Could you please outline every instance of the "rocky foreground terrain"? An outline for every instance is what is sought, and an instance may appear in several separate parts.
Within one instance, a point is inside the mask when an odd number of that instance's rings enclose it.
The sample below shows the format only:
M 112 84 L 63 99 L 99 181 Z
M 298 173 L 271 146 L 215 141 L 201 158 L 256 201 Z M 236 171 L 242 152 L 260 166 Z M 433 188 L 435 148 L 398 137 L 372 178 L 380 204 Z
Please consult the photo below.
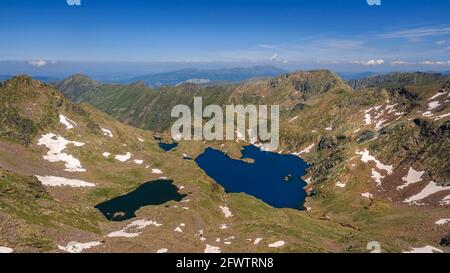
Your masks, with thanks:
M 0 89 L 0 251 L 6 252 L 368 252 L 367 243 L 377 241 L 384 252 L 450 252 L 450 76 L 420 73 L 396 73 L 347 83 L 328 70 L 292 73 L 271 79 L 254 80 L 239 84 L 223 84 L 219 86 L 199 86 L 187 83 L 174 87 L 150 88 L 141 83 L 126 85 L 101 84 L 79 74 L 53 86 L 22 76 L 3 82 Z M 177 104 L 191 105 L 195 96 L 203 96 L 203 104 L 280 104 L 282 112 L 280 153 L 297 154 L 311 165 L 306 176 L 308 196 L 304 210 L 276 209 L 246 194 L 227 194 L 192 161 L 182 159 L 185 155 L 194 158 L 208 147 L 215 147 L 238 159 L 244 142 L 182 142 L 172 152 L 163 152 L 154 138 L 155 133 L 166 138 L 171 125 L 170 110 Z M 180 202 L 172 201 L 160 206 L 147 206 L 137 211 L 135 218 L 124 221 L 109 221 L 93 206 L 132 191 L 144 182 L 158 179 L 172 179 L 180 193 L 187 195 Z

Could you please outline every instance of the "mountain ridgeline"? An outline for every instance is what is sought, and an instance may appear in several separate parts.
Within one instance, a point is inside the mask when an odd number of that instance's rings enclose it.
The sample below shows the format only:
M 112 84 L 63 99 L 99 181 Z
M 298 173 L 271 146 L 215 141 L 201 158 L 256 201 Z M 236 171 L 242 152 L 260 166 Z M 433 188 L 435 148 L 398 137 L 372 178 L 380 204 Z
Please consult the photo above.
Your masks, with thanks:
M 267 66 L 257 66 L 242 68 L 207 69 L 199 69 L 193 68 L 153 74 L 140 76 L 122 82 L 124 83 L 143 82 L 149 86 L 156 87 L 167 85 L 173 86 L 185 83 L 210 84 L 229 83 L 239 83 L 254 78 L 260 78 L 275 77 L 287 72 L 274 66 L 265 65 Z
M 69 98 L 75 102 L 87 102 L 118 119 L 126 123 L 139 128 L 157 131 L 163 131 L 168 129 L 171 123 L 170 112 L 173 106 L 180 104 L 192 106 L 194 97 L 203 97 L 203 105 L 214 104 L 223 105 L 232 103 L 239 104 L 279 104 L 283 106 L 283 110 L 292 110 L 296 106 L 300 107 L 308 98 L 317 96 L 332 90 L 344 90 L 351 93 L 351 88 L 335 74 L 328 71 L 301 72 L 285 75 L 270 79 L 253 79 L 238 85 L 222 85 L 202 86 L 191 83 L 186 83 L 176 86 L 166 86 L 158 88 L 151 88 L 142 83 L 135 83 L 127 85 L 109 84 L 99 85 L 95 82 L 88 83 L 88 78 L 77 75 L 63 81 L 57 85 L 58 89 Z M 86 86 L 92 86 L 86 90 Z

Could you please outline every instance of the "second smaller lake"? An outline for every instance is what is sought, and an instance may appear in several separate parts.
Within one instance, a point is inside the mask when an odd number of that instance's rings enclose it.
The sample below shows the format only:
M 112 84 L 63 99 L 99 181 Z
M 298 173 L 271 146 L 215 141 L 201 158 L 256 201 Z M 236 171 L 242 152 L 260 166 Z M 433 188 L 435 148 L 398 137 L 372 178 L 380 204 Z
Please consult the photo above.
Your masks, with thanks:
M 159 142 L 158 144 L 160 148 L 167 152 L 177 147 L 178 145 L 178 143 L 167 143 Z
M 171 180 L 157 180 L 144 183 L 135 190 L 127 194 L 112 199 L 99 204 L 95 206 L 109 221 L 124 221 L 136 217 L 135 212 L 142 207 L 150 205 L 160 205 L 170 201 L 180 201 L 187 195 L 180 194 L 177 187 L 173 183 Z

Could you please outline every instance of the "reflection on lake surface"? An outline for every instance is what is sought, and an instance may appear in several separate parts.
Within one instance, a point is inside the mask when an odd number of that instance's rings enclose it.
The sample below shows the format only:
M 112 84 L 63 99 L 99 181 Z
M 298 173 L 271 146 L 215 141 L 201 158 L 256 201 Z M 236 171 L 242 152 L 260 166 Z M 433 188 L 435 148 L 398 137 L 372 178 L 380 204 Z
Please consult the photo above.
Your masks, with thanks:
M 232 159 L 222 152 L 211 148 L 207 148 L 204 153 L 197 157 L 195 161 L 208 175 L 225 188 L 226 192 L 233 193 L 237 193 L 242 192 L 255 197 L 276 208 L 284 208 L 303 209 L 303 205 L 306 195 L 303 189 L 306 185 L 306 182 L 302 181 L 300 177 L 304 175 L 308 166 L 300 157 L 293 155 L 287 155 L 262 151 L 258 148 L 253 146 L 245 146 L 242 152 L 242 159 L 250 159 L 255 162 L 250 163 L 240 160 Z
M 187 195 L 178 194 L 178 189 L 171 180 L 157 180 L 144 183 L 135 190 L 127 194 L 112 199 L 99 204 L 95 206 L 109 221 L 124 221 L 136 217 L 135 212 L 142 207 L 150 205 L 160 205 L 170 201 L 180 201 Z

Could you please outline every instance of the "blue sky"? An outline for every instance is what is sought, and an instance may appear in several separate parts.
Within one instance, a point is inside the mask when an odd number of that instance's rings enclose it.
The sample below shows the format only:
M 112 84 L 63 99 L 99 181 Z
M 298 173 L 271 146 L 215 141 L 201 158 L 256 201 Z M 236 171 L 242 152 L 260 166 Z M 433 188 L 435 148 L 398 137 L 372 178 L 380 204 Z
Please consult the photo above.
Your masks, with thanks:
M 450 0 L 381 0 L 381 6 L 369 6 L 366 0 L 204 0 L 167 0 L 163 1 L 113 0 L 81 0 L 81 6 L 69 6 L 65 0 L 0 0 L 0 52 L 1 72 L 5 71 L 5 61 L 25 61 L 28 65 L 42 70 L 60 62 L 155 62 L 271 64 L 292 69 L 321 67 L 339 70 L 450 70 Z

